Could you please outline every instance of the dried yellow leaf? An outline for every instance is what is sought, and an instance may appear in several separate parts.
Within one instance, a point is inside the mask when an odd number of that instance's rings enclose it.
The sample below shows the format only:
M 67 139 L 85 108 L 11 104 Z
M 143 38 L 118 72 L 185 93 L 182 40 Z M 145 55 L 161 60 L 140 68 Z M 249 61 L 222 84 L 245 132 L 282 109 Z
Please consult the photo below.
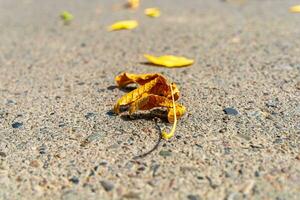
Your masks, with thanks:
M 177 118 L 178 119 L 183 116 L 186 110 L 184 106 L 180 104 L 175 102 L 179 97 L 179 91 L 175 83 L 169 84 L 166 78 L 160 74 L 137 74 L 123 73 L 115 77 L 116 82 L 119 87 L 123 87 L 129 84 L 134 83 L 140 85 L 139 87 L 124 95 L 118 100 L 114 107 L 114 112 L 119 114 L 120 110 L 120 106 L 129 106 L 129 115 L 139 110 L 149 110 L 156 107 L 162 107 L 167 108 L 168 115 L 168 120 L 170 123 L 174 123 L 170 133 L 163 132 L 161 136 L 165 139 L 169 139 L 174 135 L 177 122 Z
M 132 103 L 137 100 L 143 96 L 143 94 L 148 93 L 148 94 L 155 93 L 155 91 L 156 90 L 152 91 L 155 86 L 159 85 L 163 85 L 164 80 L 160 78 L 155 78 L 157 79 L 152 80 L 149 82 L 130 92 L 126 94 L 119 99 L 114 107 L 114 111 L 115 113 L 119 113 L 119 109 L 121 105 L 122 106 L 128 105 Z
M 117 76 L 116 76 L 115 80 L 117 84 L 119 87 L 123 87 L 127 85 L 132 83 L 136 83 L 140 85 L 143 85 L 148 82 L 160 76 L 163 77 L 162 75 L 158 74 L 135 74 L 125 73 L 125 72 L 121 74 Z
M 167 109 L 168 113 L 168 121 L 173 124 L 175 118 L 177 117 L 178 119 L 182 117 L 184 115 L 185 111 L 185 107 L 179 103 L 175 103 L 175 107 L 173 104 L 172 100 L 162 96 L 152 94 L 144 93 L 142 97 L 130 104 L 129 113 L 131 114 L 139 110 L 149 110 L 153 108 L 162 107 L 169 108 Z M 174 116 L 175 112 L 176 113 L 176 117 Z M 173 93 L 174 95 L 174 90 Z
M 194 60 L 183 57 L 179 57 L 171 55 L 166 55 L 158 57 L 152 56 L 153 55 L 144 54 L 144 57 L 151 63 L 157 65 L 171 68 L 182 67 L 188 66 L 193 64 L 194 62 Z
M 128 7 L 134 9 L 138 8 L 140 4 L 140 0 L 128 0 L 127 5 Z
M 293 13 L 300 13 L 300 5 L 297 5 L 290 7 L 289 11 Z
M 167 80 L 163 75 L 159 74 L 137 74 L 123 73 L 115 77 L 116 82 L 119 87 L 123 87 L 127 85 L 132 83 L 136 83 L 140 85 L 143 85 L 155 79 L 157 79 L 161 81 L 155 85 L 152 89 L 151 94 L 155 94 L 167 97 L 167 98 L 171 99 L 171 92 L 169 86 L 168 88 Z M 174 92 L 175 101 L 179 98 L 179 90 L 174 82 L 173 84 L 172 82 L 172 88 Z
M 119 21 L 115 23 L 108 27 L 109 32 L 110 31 L 113 31 L 127 29 L 133 29 L 137 27 L 138 26 L 138 22 L 135 20 L 125 20 L 123 21 Z
M 159 17 L 160 15 L 160 10 L 157 8 L 148 8 L 144 10 L 145 15 L 146 15 L 150 17 Z

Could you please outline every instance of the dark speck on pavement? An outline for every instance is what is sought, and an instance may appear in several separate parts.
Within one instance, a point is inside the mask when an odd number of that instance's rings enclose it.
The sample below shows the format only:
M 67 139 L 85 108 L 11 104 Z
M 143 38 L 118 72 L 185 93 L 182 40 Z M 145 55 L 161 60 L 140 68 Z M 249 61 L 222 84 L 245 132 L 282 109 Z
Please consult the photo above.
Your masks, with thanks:
M 225 114 L 230 115 L 238 115 L 238 111 L 236 109 L 232 108 L 226 108 L 223 110 Z
M 23 123 L 21 122 L 14 122 L 12 125 L 13 128 L 19 128 L 23 126 Z

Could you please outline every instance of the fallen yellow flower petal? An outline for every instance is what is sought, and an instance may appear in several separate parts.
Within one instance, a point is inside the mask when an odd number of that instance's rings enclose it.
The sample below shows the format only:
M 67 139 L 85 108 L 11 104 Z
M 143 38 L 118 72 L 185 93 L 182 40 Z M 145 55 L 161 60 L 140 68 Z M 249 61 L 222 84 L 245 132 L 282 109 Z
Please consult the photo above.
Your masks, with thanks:
M 191 65 L 194 63 L 194 60 L 183 57 L 179 57 L 171 55 L 166 55 L 158 57 L 152 56 L 153 55 L 144 54 L 144 57 L 151 63 L 157 65 L 168 67 L 170 68 L 175 67 L 182 67 L 186 66 Z
M 127 5 L 129 8 L 135 9 L 139 7 L 140 3 L 140 1 L 138 0 L 128 0 Z
M 159 17 L 160 15 L 160 10 L 157 8 L 147 8 L 147 10 L 146 8 L 144 12 L 145 14 L 146 15 L 150 17 Z
M 67 11 L 63 11 L 60 15 L 61 18 L 64 22 L 66 24 L 70 23 L 74 18 L 74 17 L 71 13 Z
M 138 26 L 138 22 L 135 20 L 125 20 L 123 21 L 119 21 L 115 23 L 108 27 L 108 30 L 111 31 L 119 30 L 128 29 L 133 29 L 137 27 Z
M 295 13 L 300 13 L 300 5 L 297 5 L 290 7 L 289 11 Z

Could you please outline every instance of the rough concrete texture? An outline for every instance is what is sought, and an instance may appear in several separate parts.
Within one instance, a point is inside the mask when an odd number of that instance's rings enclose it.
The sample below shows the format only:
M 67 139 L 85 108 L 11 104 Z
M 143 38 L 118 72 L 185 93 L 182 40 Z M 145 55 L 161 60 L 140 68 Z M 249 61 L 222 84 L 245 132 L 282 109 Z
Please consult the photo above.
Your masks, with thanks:
M 298 1 L 280 0 L 227 0 L 144 0 L 137 12 L 124 9 L 122 0 L 42 0 L 0 0 L 0 198 L 5 200 L 24 199 L 184 199 L 192 200 L 209 199 L 298 199 L 300 195 L 300 78 L 300 14 L 289 13 L 287 9 Z M 135 73 L 162 73 L 181 87 L 181 101 L 187 108 L 187 113 L 179 122 L 175 137 L 169 141 L 162 141 L 156 150 L 146 157 L 138 159 L 133 158 L 150 150 L 156 143 L 159 137 L 159 130 L 172 127 L 165 120 L 157 117 L 156 113 L 143 112 L 131 117 L 113 115 L 111 111 L 115 101 L 125 93 L 114 86 L 114 77 L 124 71 Z M 184 55 L 197 61 L 190 67 L 170 70 L 143 64 L 143 53 Z M 105 28 L 115 20 L 136 19 L 141 23 L 137 29 L 130 31 L 107 32 Z M 142 10 L 147 7 L 160 7 L 163 15 L 156 19 L 145 17 Z M 76 17 L 69 26 L 63 25 L 58 16 L 62 10 L 69 10 Z M 224 108 L 234 108 L 238 115 L 223 112 Z

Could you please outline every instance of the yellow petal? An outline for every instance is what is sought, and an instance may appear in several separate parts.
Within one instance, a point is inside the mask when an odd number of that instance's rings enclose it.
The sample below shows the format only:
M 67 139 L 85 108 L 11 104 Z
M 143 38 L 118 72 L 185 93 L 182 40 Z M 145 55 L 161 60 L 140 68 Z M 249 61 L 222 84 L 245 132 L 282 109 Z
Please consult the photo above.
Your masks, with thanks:
M 129 8 L 135 9 L 139 7 L 140 3 L 140 1 L 138 0 L 128 0 L 128 3 L 127 4 Z
M 61 19 L 66 23 L 68 23 L 74 19 L 74 17 L 71 13 L 67 11 L 63 11 L 60 15 Z
M 175 67 L 182 67 L 190 65 L 194 63 L 194 60 L 183 57 L 179 57 L 171 55 L 166 55 L 159 57 L 151 56 L 153 55 L 144 54 L 144 57 L 151 63 L 157 65 L 168 67 L 170 68 Z
M 159 17 L 160 15 L 160 10 L 157 8 L 147 8 L 147 10 L 146 8 L 144 12 L 145 14 L 146 15 L 150 17 Z
M 290 7 L 289 11 L 290 9 L 290 12 L 296 13 L 300 13 L 300 5 L 296 5 L 291 7 Z
M 109 27 L 108 28 L 109 31 L 112 31 L 126 29 L 133 29 L 137 27 L 138 26 L 138 22 L 135 20 L 125 20 L 123 21 L 119 21 L 113 24 Z

